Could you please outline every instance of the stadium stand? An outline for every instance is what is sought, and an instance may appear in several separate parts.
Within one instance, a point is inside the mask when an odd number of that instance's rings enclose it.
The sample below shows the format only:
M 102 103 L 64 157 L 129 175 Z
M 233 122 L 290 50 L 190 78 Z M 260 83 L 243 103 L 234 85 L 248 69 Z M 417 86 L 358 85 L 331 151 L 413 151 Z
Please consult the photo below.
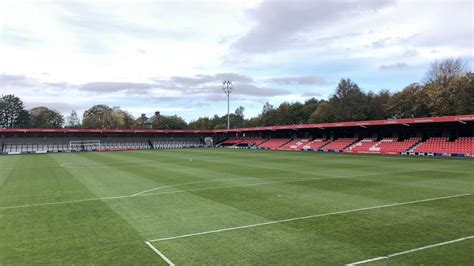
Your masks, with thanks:
M 380 141 L 375 145 L 369 149 L 369 151 L 374 152 L 379 152 L 382 154 L 397 154 L 408 151 L 409 149 L 413 147 L 421 141 L 421 138 L 417 137 L 413 138 L 410 138 L 403 141 L 399 141 L 398 142 L 396 138 L 385 138 Z
M 243 147 L 254 146 L 258 146 L 262 144 L 267 141 L 268 141 L 268 139 L 260 138 L 229 138 L 219 143 L 219 146 L 236 146 Z
M 331 142 L 322 148 L 325 150 L 328 151 L 342 151 L 348 147 L 349 146 L 353 144 L 357 141 L 357 138 L 340 138 Z
M 304 146 L 310 142 L 310 139 L 295 139 L 291 141 L 280 147 L 280 150 L 302 150 Z
M 462 137 L 455 140 L 451 141 L 446 137 L 435 137 L 431 138 L 417 146 L 417 147 L 412 150 L 416 153 L 429 154 L 439 153 L 454 154 L 467 154 L 474 155 L 474 137 Z
M 157 138 L 151 140 L 154 149 L 170 149 L 183 148 L 204 147 L 204 142 L 199 138 Z
M 302 147 L 304 151 L 305 150 L 311 150 L 316 151 L 323 148 L 326 145 L 332 141 L 330 140 L 318 139 L 314 139 Z
M 151 147 L 148 139 L 136 138 L 128 138 L 130 139 L 125 138 L 121 138 L 115 139 L 109 138 L 101 141 L 100 149 L 105 151 L 110 150 L 137 150 L 150 149 Z
M 0 153 L 5 154 L 73 152 L 78 151 L 146 150 L 151 149 L 166 149 L 219 146 L 229 146 L 237 148 L 288 150 L 327 151 L 341 151 L 351 153 L 439 156 L 468 157 L 474 157 L 474 115 L 455 116 L 354 122 L 345 122 L 302 125 L 272 126 L 252 128 L 242 128 L 211 130 L 131 130 L 49 129 L 22 129 L 0 128 Z M 371 138 L 356 138 L 356 136 L 374 136 Z
M 247 139 L 242 139 L 242 141 L 237 145 L 242 146 L 258 146 L 262 144 L 267 141 L 268 141 L 268 139 L 260 138 L 255 138 L 253 139 L 249 138 L 245 138 Z
M 68 142 L 64 141 L 60 141 L 55 139 L 42 139 L 26 138 L 22 138 L 15 141 L 7 140 L 4 144 L 3 153 L 40 153 L 58 151 L 64 151 L 69 150 L 69 146 Z
M 224 146 L 230 146 L 238 144 L 244 140 L 245 139 L 236 138 L 238 139 L 231 138 L 226 140 L 222 141 L 224 142 L 219 143 Z
M 201 138 L 159 138 L 155 139 L 143 138 L 115 138 L 109 137 L 107 138 L 82 139 L 74 138 L 52 138 L 42 139 L 26 138 L 16 139 L 15 142 L 7 142 L 2 145 L 2 153 L 34 153 L 57 152 L 90 151 L 107 151 L 130 150 L 164 149 L 179 148 L 201 147 L 205 146 Z
M 421 141 L 421 138 L 410 138 L 403 141 L 398 141 L 397 138 L 384 138 L 378 142 L 374 139 L 364 139 L 346 148 L 344 152 L 349 153 L 359 153 L 382 154 L 398 154 L 403 152 L 407 152 L 410 148 L 414 146 Z
M 344 152 L 352 152 L 357 153 L 364 152 L 368 152 L 370 148 L 374 146 L 377 143 L 375 139 L 369 138 L 365 138 L 351 145 L 344 150 Z
M 274 150 L 278 149 L 287 143 L 291 141 L 291 139 L 284 139 L 274 138 L 276 139 L 271 139 L 262 143 L 263 144 L 259 144 L 258 147 L 264 149 L 270 149 Z

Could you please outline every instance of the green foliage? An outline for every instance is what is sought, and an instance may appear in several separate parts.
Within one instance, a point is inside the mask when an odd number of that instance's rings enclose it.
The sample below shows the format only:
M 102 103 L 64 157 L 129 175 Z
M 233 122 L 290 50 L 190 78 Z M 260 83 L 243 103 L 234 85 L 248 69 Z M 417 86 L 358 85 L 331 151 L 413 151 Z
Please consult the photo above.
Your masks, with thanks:
M 325 101 L 322 101 L 311 115 L 309 121 L 309 123 L 321 123 L 325 122 L 334 121 L 335 118 L 334 111 L 331 106 L 329 102 Z
M 334 118 L 334 122 L 343 121 L 355 121 L 366 120 L 367 116 L 367 109 L 366 111 L 368 97 L 363 93 L 357 84 L 353 82 L 349 79 L 342 79 L 339 84 L 334 95 L 329 102 L 335 116 Z
M 5 95 L 0 98 L 0 127 L 10 128 L 19 127 L 24 127 L 28 125 L 24 124 L 29 122 L 28 113 L 24 109 L 23 102 L 17 97 L 13 95 Z
M 133 129 L 137 127 L 137 122 L 135 119 L 128 111 L 122 110 L 118 107 L 114 107 L 113 110 L 113 114 L 114 120 L 116 124 L 115 128 L 118 129 Z
M 427 104 L 427 92 L 423 86 L 415 83 L 410 85 L 405 88 L 400 92 L 396 93 L 391 97 L 387 110 L 391 118 L 405 118 L 422 117 L 426 117 L 431 115 L 429 108 Z
M 450 94 L 450 102 L 453 107 L 453 114 L 459 115 L 474 114 L 474 73 L 469 73 L 464 76 L 453 79 L 450 83 L 448 89 L 451 93 Z
M 186 129 L 187 125 L 185 121 L 180 117 L 176 115 L 172 115 L 174 116 L 161 116 L 153 122 L 153 129 L 168 129 L 177 130 Z
M 201 117 L 196 120 L 190 122 L 188 126 L 189 129 L 196 129 L 194 130 L 201 129 L 211 129 L 211 119 L 207 117 Z
M 428 103 L 432 116 L 465 114 L 472 114 L 474 103 L 474 81 L 473 74 L 469 73 L 469 74 L 462 76 L 452 78 L 446 86 L 436 83 L 426 85 L 426 89 L 429 99 Z
M 33 108 L 30 110 L 31 122 L 31 127 L 34 128 L 59 128 L 63 126 L 64 122 L 64 117 L 58 112 L 42 106 L 43 107 L 37 107 Z
M 31 118 L 30 113 L 26 110 L 21 110 L 16 123 L 14 127 L 19 128 L 30 128 L 31 126 Z
M 83 117 L 82 127 L 90 129 L 132 129 L 136 127 L 136 121 L 134 117 L 126 111 L 122 110 L 118 107 L 114 107 L 112 108 L 106 105 L 97 105 L 92 107 L 84 112 Z
M 244 119 L 245 121 L 244 112 L 245 108 L 241 106 L 240 106 L 236 109 L 235 114 L 234 121 L 231 121 L 235 128 L 236 127 L 244 127 Z
M 113 109 L 106 105 L 95 105 L 89 109 L 84 112 L 83 116 L 83 120 L 82 127 L 88 129 L 112 129 L 114 124 L 112 115 Z

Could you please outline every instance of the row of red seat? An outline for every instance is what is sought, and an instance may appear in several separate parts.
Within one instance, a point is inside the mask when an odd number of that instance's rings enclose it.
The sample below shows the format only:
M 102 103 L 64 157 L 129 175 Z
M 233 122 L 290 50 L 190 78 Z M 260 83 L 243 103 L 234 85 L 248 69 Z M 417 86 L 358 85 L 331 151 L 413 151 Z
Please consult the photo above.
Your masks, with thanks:
M 379 141 L 375 139 L 364 139 L 355 143 L 344 150 L 344 152 L 353 153 L 367 153 L 396 154 L 407 151 L 411 148 L 416 144 L 421 141 L 421 138 L 410 138 L 403 141 L 399 141 L 395 138 L 385 138 Z
M 433 138 L 429 139 L 418 146 L 414 150 L 414 152 L 423 153 L 438 153 L 459 154 L 474 154 L 474 137 L 463 137 L 459 138 L 454 141 L 449 141 L 449 139 L 444 137 L 439 137 L 437 138 Z
M 222 142 L 221 144 L 228 145 L 235 145 L 239 144 L 246 145 L 255 145 L 257 146 L 262 144 L 263 143 L 268 141 L 268 139 L 258 138 L 231 138 Z
M 343 150 L 357 141 L 357 138 L 340 138 L 335 140 L 323 147 L 323 149 L 328 150 L 342 151 Z
M 221 144 L 225 144 L 229 145 L 238 144 L 244 140 L 240 138 L 232 139 L 234 138 L 229 138 L 231 139 L 228 139 L 222 142 Z
M 350 146 L 346 149 L 346 151 L 351 152 L 363 152 L 368 151 L 378 142 L 374 139 L 364 139 Z
M 306 145 L 302 147 L 304 148 L 302 149 L 307 149 L 316 150 L 320 149 L 325 146 L 332 141 L 330 140 L 319 139 L 315 139 L 311 141 Z
M 303 150 L 303 148 L 304 146 L 309 144 L 311 141 L 310 139 L 295 139 L 291 141 L 279 148 L 282 150 Z
M 421 141 L 421 138 L 410 138 L 403 141 L 397 141 L 397 139 L 393 138 L 386 138 L 388 139 L 383 139 L 378 143 L 375 146 L 373 150 L 382 152 L 383 153 L 396 153 L 405 152 Z
M 278 149 L 287 143 L 291 141 L 291 139 L 284 139 L 274 138 L 276 139 L 271 139 L 259 145 L 259 147 L 267 149 Z
M 267 149 L 292 150 L 316 150 L 320 149 L 342 151 L 356 153 L 369 153 L 396 154 L 410 151 L 418 153 L 438 153 L 461 154 L 474 154 L 474 137 L 461 137 L 452 142 L 447 138 L 438 138 L 440 137 L 431 138 L 424 142 L 421 142 L 421 138 L 415 137 L 400 141 L 395 138 L 385 138 L 379 141 L 371 138 L 358 141 L 357 138 L 340 138 L 335 140 L 315 139 L 290 139 L 286 138 L 264 139 L 228 139 L 221 144 L 234 145 L 253 145 Z

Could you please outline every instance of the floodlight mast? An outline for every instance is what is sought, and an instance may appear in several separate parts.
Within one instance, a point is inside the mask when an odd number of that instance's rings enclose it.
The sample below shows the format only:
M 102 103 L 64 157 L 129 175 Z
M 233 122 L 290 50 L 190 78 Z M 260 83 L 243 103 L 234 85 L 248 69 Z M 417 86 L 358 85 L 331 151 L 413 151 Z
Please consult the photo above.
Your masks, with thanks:
M 231 81 L 229 80 L 224 80 L 222 84 L 222 88 L 224 92 L 227 96 L 228 107 L 227 122 L 227 129 L 230 129 L 230 95 L 233 90 L 233 86 Z

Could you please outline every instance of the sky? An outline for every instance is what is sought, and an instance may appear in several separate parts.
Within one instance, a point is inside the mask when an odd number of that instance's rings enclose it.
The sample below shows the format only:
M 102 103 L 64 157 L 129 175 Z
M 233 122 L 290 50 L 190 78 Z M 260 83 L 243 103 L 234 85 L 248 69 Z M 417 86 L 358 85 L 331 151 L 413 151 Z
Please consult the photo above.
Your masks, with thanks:
M 463 57 L 471 67 L 474 62 L 474 0 L 438 0 L 363 0 L 359 1 L 327 0 L 259 0 L 198 1 L 98 0 L 92 1 L 0 0 L 0 94 L 14 94 L 22 99 L 26 107 L 47 106 L 66 115 L 75 109 L 79 114 L 95 104 L 119 106 L 137 117 L 144 113 L 151 117 L 157 110 L 166 115 L 179 115 L 189 122 L 199 117 L 227 114 L 227 99 L 221 88 L 222 81 L 227 78 L 233 82 L 230 107 L 232 112 L 239 106 L 244 106 L 246 118 L 260 114 L 265 101 L 276 106 L 285 101 L 304 101 L 312 97 L 325 100 L 332 95 L 341 78 L 350 78 L 364 90 L 377 92 L 383 89 L 396 93 L 410 83 L 422 81 L 431 62 L 448 57 Z

